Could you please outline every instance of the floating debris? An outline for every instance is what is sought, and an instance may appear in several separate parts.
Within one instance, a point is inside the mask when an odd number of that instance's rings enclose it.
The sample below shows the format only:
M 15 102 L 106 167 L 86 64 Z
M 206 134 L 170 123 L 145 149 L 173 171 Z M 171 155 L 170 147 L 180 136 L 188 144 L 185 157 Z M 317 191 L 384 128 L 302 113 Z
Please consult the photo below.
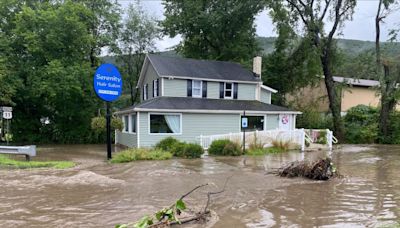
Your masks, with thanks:
M 288 178 L 297 177 L 303 177 L 315 180 L 327 180 L 334 177 L 340 177 L 330 158 L 326 158 L 324 159 L 320 159 L 316 161 L 311 163 L 306 161 L 297 162 L 293 162 L 283 167 L 278 170 L 278 175 L 282 177 L 290 177 Z

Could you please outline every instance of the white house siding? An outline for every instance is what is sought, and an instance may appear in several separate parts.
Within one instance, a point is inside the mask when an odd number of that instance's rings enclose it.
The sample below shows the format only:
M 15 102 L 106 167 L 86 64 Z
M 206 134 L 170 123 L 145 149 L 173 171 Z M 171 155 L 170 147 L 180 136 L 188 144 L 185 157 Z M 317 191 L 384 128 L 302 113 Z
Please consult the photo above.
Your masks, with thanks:
M 132 147 L 137 147 L 137 136 L 136 134 L 128 133 L 117 131 L 116 132 L 116 138 L 115 140 L 116 144 L 125 145 L 123 146 Z
M 266 130 L 274 130 L 279 128 L 279 115 L 277 114 L 268 114 L 266 117 L 267 121 L 266 119 Z
M 140 147 L 149 147 L 153 146 L 158 142 L 166 137 L 171 136 L 179 140 L 190 142 L 199 142 L 196 137 L 203 135 L 208 135 L 223 134 L 239 132 L 240 130 L 240 114 L 206 114 L 186 113 L 182 113 L 182 134 L 178 135 L 165 135 L 149 134 L 149 125 L 148 120 L 149 116 L 147 112 L 140 112 L 139 124 L 140 130 L 139 129 L 140 139 Z
M 175 97 L 187 97 L 187 80 L 179 79 L 172 79 L 164 78 L 164 96 Z
M 268 104 L 271 104 L 271 92 L 264 89 L 261 89 L 261 92 L 260 101 Z
M 220 93 L 219 94 L 219 89 L 220 85 L 219 82 L 209 82 L 211 81 L 207 82 L 207 98 L 214 99 L 219 99 Z
M 255 100 L 256 98 L 256 94 L 255 96 L 256 90 L 256 85 L 254 84 L 247 84 L 239 83 L 238 86 L 238 100 Z
M 141 97 L 141 101 L 143 101 L 143 88 L 145 84 L 148 84 L 148 99 L 154 98 L 153 97 L 153 81 L 159 78 L 154 68 L 150 63 L 147 68 L 144 79 L 143 84 L 140 90 Z M 160 89 L 159 94 L 161 97 L 162 80 L 159 80 L 160 85 L 159 86 Z

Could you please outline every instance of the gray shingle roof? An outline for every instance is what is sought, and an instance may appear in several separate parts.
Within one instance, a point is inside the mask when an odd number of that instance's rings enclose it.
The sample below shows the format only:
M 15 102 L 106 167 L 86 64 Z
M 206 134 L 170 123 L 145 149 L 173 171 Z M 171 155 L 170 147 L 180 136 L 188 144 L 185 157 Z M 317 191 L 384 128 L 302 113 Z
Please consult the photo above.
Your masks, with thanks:
M 186 97 L 158 97 L 141 103 L 133 107 L 135 108 L 146 109 L 162 109 L 185 110 L 213 110 L 236 111 L 254 111 L 277 112 L 291 112 L 293 111 L 285 107 L 268 104 L 259 101 L 243 100 L 237 100 L 215 99 L 194 98 Z
M 203 60 L 198 60 L 186 58 L 173 57 L 150 54 L 149 53 L 148 57 L 156 70 L 160 76 L 172 76 L 207 79 L 222 80 L 245 81 L 250 81 L 255 82 L 260 81 L 260 78 L 255 76 L 252 72 L 244 68 L 240 65 L 236 63 L 230 62 L 221 61 Z

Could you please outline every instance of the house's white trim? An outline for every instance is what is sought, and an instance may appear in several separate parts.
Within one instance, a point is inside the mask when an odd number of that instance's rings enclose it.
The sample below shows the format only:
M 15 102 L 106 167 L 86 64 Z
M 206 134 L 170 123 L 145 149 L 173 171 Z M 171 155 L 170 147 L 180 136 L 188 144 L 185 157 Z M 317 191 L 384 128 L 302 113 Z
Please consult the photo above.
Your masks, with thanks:
M 182 119 L 182 113 L 164 112 L 149 112 L 148 115 L 148 134 L 151 135 L 181 135 L 183 134 Z M 180 133 L 151 133 L 150 128 L 150 115 L 153 115 L 151 114 L 156 115 L 179 115 L 180 117 Z
M 136 117 L 137 121 L 137 140 L 136 138 L 137 142 L 137 148 L 140 148 L 140 112 L 137 112 L 137 119 Z
M 256 81 L 246 81 L 232 80 L 220 79 L 204 78 L 190 77 L 186 76 L 182 76 L 164 75 L 160 75 L 158 76 L 170 79 L 182 79 L 199 80 L 207 81 L 218 82 L 226 82 L 235 83 L 252 84 L 257 84 L 260 82 Z
M 161 88 L 160 86 L 161 90 L 161 96 L 164 96 L 164 78 L 160 78 L 161 80 Z
M 260 83 L 256 85 L 255 97 L 255 101 L 256 100 L 260 101 L 261 99 L 261 83 Z
M 277 93 L 279 91 L 277 90 L 276 90 L 270 87 L 263 85 L 261 85 L 261 88 L 269 91 L 273 93 Z
M 113 114 L 116 114 L 123 115 L 123 114 L 132 112 L 136 111 L 145 112 L 158 112 L 179 113 L 213 113 L 230 114 L 243 113 L 243 110 L 213 110 L 183 109 L 157 109 L 137 108 L 132 108 L 134 109 L 130 109 L 122 111 L 118 111 Z M 302 114 L 302 112 L 296 111 L 258 111 L 246 110 L 246 113 L 251 114 Z
M 201 80 L 192 80 L 192 97 L 197 98 L 202 98 L 203 85 L 203 81 Z M 200 94 L 195 96 L 193 92 L 194 90 L 194 83 L 195 81 L 200 82 Z

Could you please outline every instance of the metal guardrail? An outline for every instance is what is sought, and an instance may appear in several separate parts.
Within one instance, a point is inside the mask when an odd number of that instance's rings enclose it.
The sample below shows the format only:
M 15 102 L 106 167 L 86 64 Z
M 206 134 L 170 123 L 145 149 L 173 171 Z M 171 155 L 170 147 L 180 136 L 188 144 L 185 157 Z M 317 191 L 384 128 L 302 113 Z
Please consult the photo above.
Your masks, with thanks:
M 30 161 L 30 157 L 35 156 L 36 156 L 36 146 L 34 145 L 30 145 L 28 146 L 0 146 L 0 154 L 10 154 L 21 155 L 25 155 L 27 161 Z

